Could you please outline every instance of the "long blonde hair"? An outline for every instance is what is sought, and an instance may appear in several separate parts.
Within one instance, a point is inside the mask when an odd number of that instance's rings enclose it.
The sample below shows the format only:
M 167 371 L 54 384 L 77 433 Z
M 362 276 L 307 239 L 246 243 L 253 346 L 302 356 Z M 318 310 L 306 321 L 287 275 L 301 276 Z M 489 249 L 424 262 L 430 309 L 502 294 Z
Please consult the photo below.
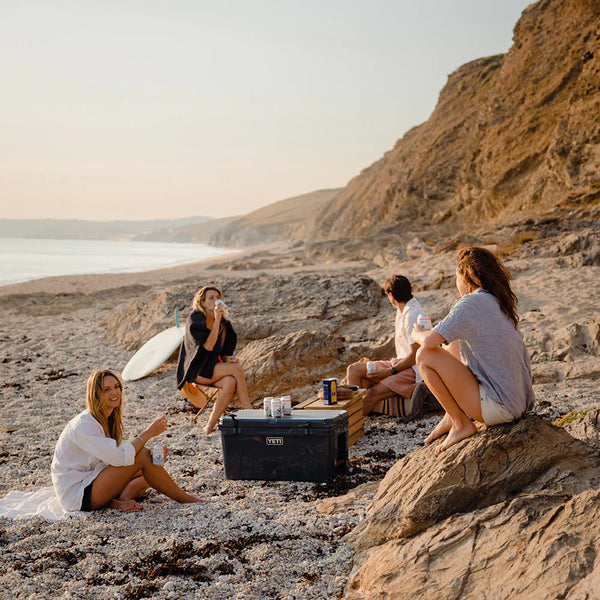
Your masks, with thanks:
M 86 405 L 89 412 L 102 426 L 106 436 L 115 440 L 119 446 L 123 438 L 124 432 L 122 421 L 122 400 L 118 407 L 114 409 L 108 418 L 104 412 L 103 407 L 102 393 L 104 388 L 103 383 L 105 377 L 110 376 L 116 379 L 122 392 L 123 386 L 119 377 L 113 372 L 107 369 L 93 371 L 87 380 L 86 395 Z

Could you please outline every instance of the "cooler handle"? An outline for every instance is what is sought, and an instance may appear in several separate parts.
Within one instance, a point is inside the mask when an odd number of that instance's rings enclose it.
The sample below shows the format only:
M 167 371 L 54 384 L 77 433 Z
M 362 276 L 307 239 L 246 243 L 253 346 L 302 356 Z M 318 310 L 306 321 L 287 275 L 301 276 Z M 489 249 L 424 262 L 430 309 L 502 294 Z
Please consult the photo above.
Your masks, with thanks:
M 230 415 L 233 423 L 233 429 L 232 427 L 233 434 L 238 434 L 239 432 L 239 422 L 235 416 L 236 415 L 232 414 Z

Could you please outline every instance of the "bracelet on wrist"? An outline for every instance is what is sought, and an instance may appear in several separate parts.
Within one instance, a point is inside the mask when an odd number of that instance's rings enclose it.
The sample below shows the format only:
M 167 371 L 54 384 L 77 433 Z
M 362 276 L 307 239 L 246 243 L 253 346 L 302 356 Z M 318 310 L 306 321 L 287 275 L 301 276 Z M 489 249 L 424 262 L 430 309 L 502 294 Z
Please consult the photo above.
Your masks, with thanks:
M 392 367 L 391 365 L 391 375 L 394 375 L 398 373 L 398 372 L 393 365 Z

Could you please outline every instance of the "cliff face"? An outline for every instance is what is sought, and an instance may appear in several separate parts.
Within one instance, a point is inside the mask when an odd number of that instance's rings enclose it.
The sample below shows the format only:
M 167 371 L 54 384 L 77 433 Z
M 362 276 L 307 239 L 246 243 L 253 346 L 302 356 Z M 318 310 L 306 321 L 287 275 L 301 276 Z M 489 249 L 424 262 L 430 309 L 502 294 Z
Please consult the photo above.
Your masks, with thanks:
M 566 200 L 597 201 L 600 194 L 600 4 L 597 0 L 541 0 L 526 9 L 514 29 L 513 45 L 507 54 L 479 59 L 462 66 L 450 76 L 428 121 L 412 129 L 381 159 L 360 173 L 324 210 L 314 222 L 314 234 L 321 239 L 339 237 L 340 230 L 362 236 L 393 225 L 398 232 L 411 231 L 433 225 L 438 232 L 464 231 L 478 225 L 504 222 L 543 214 Z

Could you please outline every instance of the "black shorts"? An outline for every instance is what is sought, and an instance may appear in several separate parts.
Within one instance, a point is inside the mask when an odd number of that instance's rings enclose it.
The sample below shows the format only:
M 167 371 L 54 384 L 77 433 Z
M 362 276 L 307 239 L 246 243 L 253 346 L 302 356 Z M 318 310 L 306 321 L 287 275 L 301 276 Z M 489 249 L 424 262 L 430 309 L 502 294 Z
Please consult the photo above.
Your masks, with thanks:
M 91 496 L 93 481 L 84 488 L 82 501 L 80 510 L 86 512 L 92 512 L 91 501 Z

